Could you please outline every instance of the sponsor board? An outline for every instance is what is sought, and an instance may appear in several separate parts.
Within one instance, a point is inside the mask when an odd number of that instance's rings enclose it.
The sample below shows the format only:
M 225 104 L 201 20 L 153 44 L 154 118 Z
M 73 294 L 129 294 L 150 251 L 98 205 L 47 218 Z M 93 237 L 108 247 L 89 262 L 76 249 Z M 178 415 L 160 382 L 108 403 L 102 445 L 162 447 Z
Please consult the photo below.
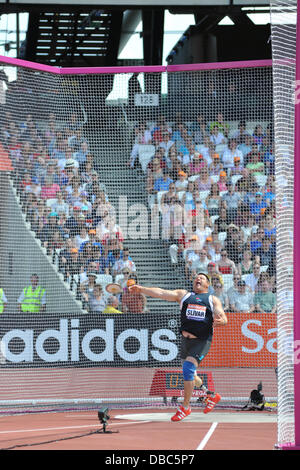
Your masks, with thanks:
M 2 315 L 0 329 L 0 368 L 9 367 L 39 367 L 44 366 L 88 367 L 92 366 L 115 367 L 181 367 L 180 352 L 179 313 L 162 315 L 107 315 L 91 314 L 78 317 L 71 315 L 42 315 L 32 314 L 9 316 Z M 209 353 L 201 363 L 201 367 L 277 367 L 277 340 L 276 315 L 268 314 L 229 313 L 227 326 L 215 328 L 213 342 Z

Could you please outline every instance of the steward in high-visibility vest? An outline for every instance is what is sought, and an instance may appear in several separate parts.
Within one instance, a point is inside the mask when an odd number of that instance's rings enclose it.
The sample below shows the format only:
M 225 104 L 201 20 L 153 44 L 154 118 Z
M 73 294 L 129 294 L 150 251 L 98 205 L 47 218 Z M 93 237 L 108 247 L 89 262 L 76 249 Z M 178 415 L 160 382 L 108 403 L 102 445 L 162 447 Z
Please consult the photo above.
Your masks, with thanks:
M 4 310 L 5 305 L 7 302 L 6 296 L 5 296 L 3 288 L 0 288 L 0 314 L 2 314 Z
M 31 277 L 31 285 L 24 288 L 18 300 L 19 308 L 21 312 L 37 313 L 41 312 L 41 310 L 45 311 L 46 307 L 45 294 L 45 289 L 39 285 L 39 278 L 37 274 L 33 274 Z
M 31 285 L 29 286 L 24 288 L 23 293 L 24 297 L 22 302 L 21 304 L 21 308 L 22 312 L 24 312 L 39 313 L 41 309 L 42 303 L 42 299 L 45 292 L 45 289 L 39 286 L 37 287 L 33 290 Z

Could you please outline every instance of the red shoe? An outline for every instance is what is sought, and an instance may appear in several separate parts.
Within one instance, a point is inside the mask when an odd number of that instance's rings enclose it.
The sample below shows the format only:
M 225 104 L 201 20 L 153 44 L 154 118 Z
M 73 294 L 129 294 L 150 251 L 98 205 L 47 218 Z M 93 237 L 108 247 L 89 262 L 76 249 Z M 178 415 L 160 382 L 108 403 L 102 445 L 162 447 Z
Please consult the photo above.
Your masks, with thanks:
M 180 421 L 186 417 L 191 414 L 191 408 L 186 409 L 182 406 L 180 406 L 177 410 L 176 414 L 175 415 L 171 417 L 171 421 L 175 422 Z
M 221 400 L 221 396 L 218 394 L 214 394 L 216 395 L 212 397 L 208 397 L 205 401 L 207 406 L 206 407 L 203 412 L 206 414 L 207 413 L 213 410 L 213 409 L 217 403 Z

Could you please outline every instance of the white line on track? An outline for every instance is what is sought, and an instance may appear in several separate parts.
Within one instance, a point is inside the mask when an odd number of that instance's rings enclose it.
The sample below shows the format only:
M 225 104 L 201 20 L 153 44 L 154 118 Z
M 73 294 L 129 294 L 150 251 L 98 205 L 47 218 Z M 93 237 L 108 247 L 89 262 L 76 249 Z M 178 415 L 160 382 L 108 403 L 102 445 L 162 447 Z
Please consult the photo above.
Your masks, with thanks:
M 197 450 L 203 450 L 209 440 L 214 432 L 218 424 L 218 422 L 213 422 L 209 430 L 206 434 L 203 439 L 200 443 L 197 448 Z
M 89 428 L 94 427 L 98 427 L 101 425 L 97 424 L 91 424 L 91 425 L 69 426 L 50 428 L 30 429 L 2 431 L 0 431 L 0 434 L 22 433 L 38 432 L 53 431 L 61 431 L 73 429 Z M 114 426 L 131 425 L 135 424 L 148 423 L 151 421 L 136 421 L 138 422 L 122 423 L 111 423 L 108 427 Z

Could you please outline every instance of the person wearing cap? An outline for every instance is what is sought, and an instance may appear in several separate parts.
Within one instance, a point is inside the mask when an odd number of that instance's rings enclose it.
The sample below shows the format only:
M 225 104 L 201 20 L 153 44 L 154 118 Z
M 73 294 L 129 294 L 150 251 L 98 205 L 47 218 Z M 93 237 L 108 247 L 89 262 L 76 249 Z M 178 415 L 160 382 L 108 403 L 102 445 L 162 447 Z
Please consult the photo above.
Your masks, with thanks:
M 240 157 L 234 157 L 234 165 L 230 170 L 230 175 L 231 177 L 235 175 L 242 175 L 244 169 L 244 165 L 241 162 L 241 161 Z
M 220 156 L 219 154 L 214 152 L 212 155 L 212 162 L 213 163 L 209 164 L 209 171 L 210 175 L 219 176 L 220 172 L 223 170 L 223 166 L 221 162 Z
M 181 169 L 178 173 L 178 178 L 175 182 L 175 188 L 177 192 L 184 191 L 187 189 L 188 183 L 188 177 L 187 173 L 182 170 Z
M 73 280 L 75 275 L 79 275 L 81 271 L 82 264 L 79 256 L 78 249 L 74 247 L 72 247 L 70 251 L 70 257 L 67 261 L 65 265 L 65 280 L 67 281 L 71 281 Z
M 231 307 L 233 312 L 240 313 L 244 312 L 251 313 L 255 311 L 254 298 L 253 294 L 247 289 L 246 283 L 243 279 L 237 282 L 237 286 L 238 292 L 236 293 L 234 292 L 231 297 Z
M 195 385 L 198 387 L 203 385 L 201 378 L 197 376 L 197 368 L 201 362 L 208 353 L 211 345 L 214 327 L 227 324 L 227 318 L 221 304 L 220 300 L 214 296 L 208 295 L 208 290 L 210 283 L 208 276 L 203 273 L 198 273 L 193 281 L 192 292 L 185 289 L 164 290 L 158 287 L 146 287 L 138 284 L 131 286 L 128 290 L 133 293 L 139 293 L 143 295 L 171 302 L 179 303 L 181 315 L 180 335 L 181 341 L 181 353 L 183 377 L 184 381 L 184 392 L 183 403 L 171 419 L 174 422 L 180 421 L 191 414 L 190 402 Z M 204 413 L 211 411 L 221 398 L 219 394 L 207 396 Z
M 227 175 L 226 171 L 222 170 L 220 173 L 218 182 L 217 182 L 220 192 L 228 191 L 227 190 Z
M 31 275 L 30 281 L 30 285 L 25 287 L 17 300 L 20 312 L 29 313 L 44 313 L 46 310 L 46 289 L 39 285 L 39 276 L 35 273 Z

